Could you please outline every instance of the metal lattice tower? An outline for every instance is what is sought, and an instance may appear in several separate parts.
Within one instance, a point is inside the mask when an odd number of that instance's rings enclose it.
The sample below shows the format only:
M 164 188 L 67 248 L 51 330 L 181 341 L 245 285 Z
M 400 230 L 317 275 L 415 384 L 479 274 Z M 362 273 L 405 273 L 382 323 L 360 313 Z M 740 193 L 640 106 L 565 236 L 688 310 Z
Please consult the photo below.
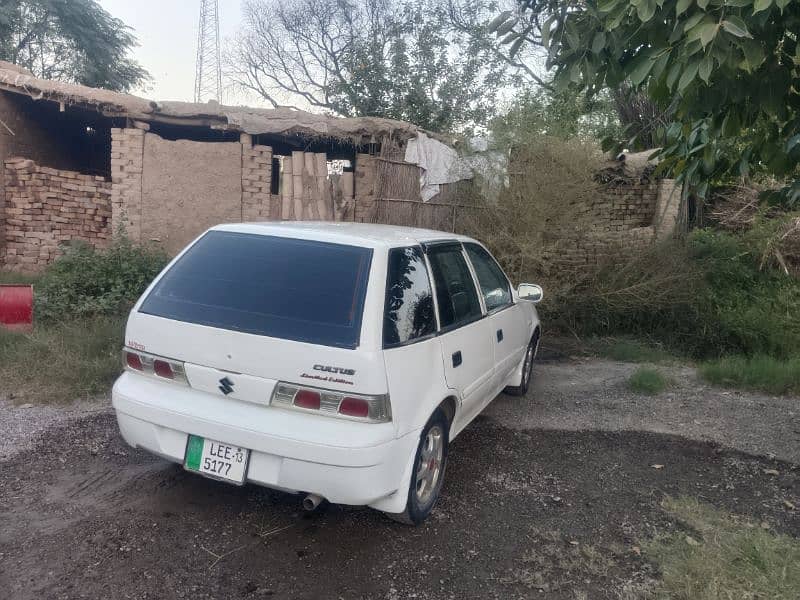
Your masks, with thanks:
M 219 29 L 218 0 L 201 0 L 200 7 L 200 17 L 198 39 L 196 68 L 195 91 L 194 98 L 195 102 L 204 102 L 208 100 L 220 101 L 222 89 Z

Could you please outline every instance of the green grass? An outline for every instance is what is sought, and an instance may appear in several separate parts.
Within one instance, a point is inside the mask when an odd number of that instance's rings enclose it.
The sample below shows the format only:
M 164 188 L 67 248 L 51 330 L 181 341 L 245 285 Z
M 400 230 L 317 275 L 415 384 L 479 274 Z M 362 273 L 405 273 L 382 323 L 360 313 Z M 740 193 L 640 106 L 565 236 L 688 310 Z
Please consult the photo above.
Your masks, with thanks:
M 2 386 L 0 393 L 13 396 L 14 402 L 65 402 L 106 394 L 112 382 L 121 370 L 120 350 L 123 344 L 124 330 L 124 319 L 120 317 L 99 317 L 95 318 L 73 319 L 66 323 L 52 324 L 37 324 L 32 334 L 24 334 L 0 330 L 0 379 Z
M 40 276 L 33 274 L 23 274 L 7 271 L 0 270 L 0 284 L 35 284 Z
M 666 499 L 663 506 L 665 510 L 692 530 L 655 539 L 644 546 L 647 557 L 657 564 L 662 574 L 655 598 L 676 600 L 797 600 L 800 587 L 800 540 L 777 534 L 689 498 Z
M 672 361 L 675 357 L 663 349 L 633 338 L 623 337 L 607 337 L 605 338 L 595 338 L 589 341 L 589 349 L 593 354 L 616 361 L 639 363 L 656 363 Z
M 665 390 L 668 386 L 668 381 L 660 372 L 654 369 L 645 367 L 640 367 L 632 374 L 627 383 L 629 389 L 635 392 L 651 395 L 655 395 Z
M 784 360 L 777 359 L 769 356 L 760 355 L 752 357 L 735 356 L 707 362 L 701 365 L 699 370 L 702 377 L 711 383 L 716 385 L 758 390 L 777 395 L 786 394 L 795 394 L 800 395 L 800 357 Z

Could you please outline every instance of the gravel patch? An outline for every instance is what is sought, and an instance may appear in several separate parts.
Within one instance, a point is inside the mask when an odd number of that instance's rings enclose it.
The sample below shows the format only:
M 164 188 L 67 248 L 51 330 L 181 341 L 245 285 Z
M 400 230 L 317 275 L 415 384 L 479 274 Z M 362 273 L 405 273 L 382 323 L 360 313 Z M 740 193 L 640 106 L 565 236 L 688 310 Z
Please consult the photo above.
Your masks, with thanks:
M 675 435 L 702 442 L 713 442 L 751 454 L 776 458 L 799 464 L 800 460 L 800 398 L 788 396 L 780 397 L 746 391 L 731 390 L 710 386 L 699 378 L 695 369 L 684 366 L 659 365 L 655 367 L 669 379 L 670 385 L 664 392 L 650 396 L 629 391 L 626 384 L 629 376 L 642 365 L 594 359 L 536 363 L 531 389 L 526 397 L 499 396 L 487 408 L 483 414 L 510 428 L 520 430 L 537 428 L 578 431 L 639 431 Z
M 35 438 L 40 434 L 52 427 L 60 425 L 82 417 L 111 411 L 110 401 L 106 399 L 96 399 L 89 401 L 81 401 L 67 406 L 53 405 L 16 404 L 6 398 L 0 397 L 0 460 L 8 459 L 22 450 L 30 448 Z

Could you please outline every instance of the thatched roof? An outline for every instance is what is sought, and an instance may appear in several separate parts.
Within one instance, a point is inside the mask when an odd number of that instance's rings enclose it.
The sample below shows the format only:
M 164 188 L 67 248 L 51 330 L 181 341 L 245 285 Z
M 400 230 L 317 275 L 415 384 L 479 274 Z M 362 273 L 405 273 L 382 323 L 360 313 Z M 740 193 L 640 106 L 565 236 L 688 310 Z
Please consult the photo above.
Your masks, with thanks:
M 10 63 L 0 61 L 0 90 L 25 95 L 35 100 L 48 100 L 70 106 L 76 106 L 97 111 L 108 117 L 123 117 L 146 122 L 158 122 L 180 125 L 206 126 L 210 128 L 237 131 L 252 134 L 297 135 L 315 138 L 326 138 L 346 140 L 359 144 L 391 138 L 402 141 L 415 137 L 422 129 L 412 124 L 396 120 L 372 117 L 341 118 L 285 108 L 273 109 L 225 106 L 214 102 L 203 104 L 179 102 L 158 102 L 132 95 L 79 85 L 40 79 L 28 71 Z

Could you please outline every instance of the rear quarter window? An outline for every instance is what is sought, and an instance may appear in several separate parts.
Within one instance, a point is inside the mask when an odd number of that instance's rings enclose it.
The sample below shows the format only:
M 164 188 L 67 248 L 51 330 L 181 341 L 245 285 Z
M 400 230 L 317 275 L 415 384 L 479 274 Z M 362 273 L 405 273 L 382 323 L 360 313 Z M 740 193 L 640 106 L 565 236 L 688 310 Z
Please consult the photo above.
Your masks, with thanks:
M 354 348 L 359 345 L 362 316 L 372 255 L 372 249 L 340 244 L 234 232 L 210 231 L 196 242 L 166 273 L 142 303 L 140 312 L 179 321 L 272 337 L 337 347 Z
M 421 247 L 407 247 L 405 248 L 394 248 L 389 251 L 384 318 L 383 341 L 386 348 L 406 344 L 428 336 L 436 332 L 433 298 L 430 282 Z

